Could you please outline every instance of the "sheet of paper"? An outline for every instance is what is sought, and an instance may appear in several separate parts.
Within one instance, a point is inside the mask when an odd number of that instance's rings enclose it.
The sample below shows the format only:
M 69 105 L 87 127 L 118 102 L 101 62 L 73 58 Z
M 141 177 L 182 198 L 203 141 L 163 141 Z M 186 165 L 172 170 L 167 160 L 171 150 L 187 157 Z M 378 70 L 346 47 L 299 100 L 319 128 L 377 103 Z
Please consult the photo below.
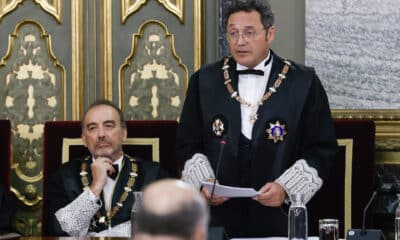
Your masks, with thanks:
M 215 187 L 214 194 L 219 196 L 232 198 L 237 197 L 253 197 L 259 194 L 256 190 L 252 188 L 248 188 L 234 187 L 224 185 L 216 184 Z M 213 183 L 211 182 L 203 182 L 203 187 L 204 187 L 211 193 L 213 185 Z

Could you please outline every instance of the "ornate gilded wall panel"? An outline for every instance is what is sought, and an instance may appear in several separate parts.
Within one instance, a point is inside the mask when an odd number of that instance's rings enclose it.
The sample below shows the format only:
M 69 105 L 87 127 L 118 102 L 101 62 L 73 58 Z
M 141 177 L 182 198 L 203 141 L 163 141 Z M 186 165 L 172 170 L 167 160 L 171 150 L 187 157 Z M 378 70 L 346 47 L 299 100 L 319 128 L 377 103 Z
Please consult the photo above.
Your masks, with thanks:
M 113 5 L 112 38 L 112 66 L 106 66 L 102 69 L 113 68 L 113 76 L 118 78 L 118 84 L 113 80 L 112 87 L 106 89 L 107 96 L 112 96 L 113 101 L 118 101 L 129 119 L 178 119 L 185 96 L 189 76 L 198 69 L 203 62 L 202 48 L 204 43 L 203 38 L 203 1 L 164 0 L 154 1 L 143 1 L 121 0 L 118 5 Z M 115 17 L 122 15 L 123 19 Z M 103 70 L 104 74 L 109 71 Z M 104 84 L 105 87 L 111 84 Z M 104 18 L 108 17 L 104 13 Z M 102 38 L 107 39 L 107 35 Z
M 138 33 L 133 35 L 131 52 L 122 66 L 120 71 L 121 87 L 121 95 L 123 99 L 123 107 L 126 117 L 132 119 L 178 119 L 180 114 L 183 102 L 185 96 L 186 84 L 188 77 L 188 70 L 176 53 L 174 45 L 174 36 L 169 33 L 167 28 L 162 22 L 151 20 L 146 22 L 139 28 Z
M 18 24 L 9 38 L 7 54 L 1 59 L 0 66 L 1 85 L 0 98 L 0 117 L 10 119 L 12 124 L 12 143 L 13 147 L 12 156 L 11 174 L 12 190 L 20 201 L 27 207 L 35 207 L 42 201 L 42 188 L 41 184 L 42 176 L 42 142 L 44 122 L 48 120 L 64 119 L 64 93 L 65 70 L 53 52 L 51 38 L 42 25 L 34 20 L 24 20 Z M 41 223 L 36 219 L 17 218 L 17 227 L 30 222 L 34 228 Z M 23 226 L 24 231 L 33 232 L 32 230 Z
M 18 4 L 22 3 L 24 1 L 22 0 L 2 0 L 4 1 L 0 1 L 0 22 L 4 16 L 5 15 L 17 8 Z
M 121 21 L 124 23 L 129 16 L 135 12 L 139 10 L 139 9 L 142 5 L 146 4 L 147 0 L 121 0 Z M 178 17 L 178 18 L 183 24 L 184 20 L 184 0 L 158 0 L 160 4 L 162 4 L 167 10 L 171 12 Z
M 62 4 L 62 0 L 35 0 L 36 3 L 40 5 L 43 9 L 45 11 L 52 15 L 57 21 L 59 23 L 63 22 L 62 21 L 62 7 L 61 9 Z

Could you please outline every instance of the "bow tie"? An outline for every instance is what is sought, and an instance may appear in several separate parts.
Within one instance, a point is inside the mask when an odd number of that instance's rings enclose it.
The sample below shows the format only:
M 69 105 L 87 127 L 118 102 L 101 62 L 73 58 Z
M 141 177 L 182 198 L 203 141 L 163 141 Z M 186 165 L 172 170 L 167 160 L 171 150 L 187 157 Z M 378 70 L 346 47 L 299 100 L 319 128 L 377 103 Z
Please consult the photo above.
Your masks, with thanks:
M 113 174 L 109 174 L 109 177 L 115 180 L 118 175 L 119 171 L 119 166 L 118 164 L 114 164 L 112 165 L 114 169 L 115 170 Z
M 261 70 L 253 69 L 245 69 L 243 70 L 237 70 L 237 72 L 239 75 L 242 74 L 250 74 L 263 76 L 264 74 L 265 73 Z

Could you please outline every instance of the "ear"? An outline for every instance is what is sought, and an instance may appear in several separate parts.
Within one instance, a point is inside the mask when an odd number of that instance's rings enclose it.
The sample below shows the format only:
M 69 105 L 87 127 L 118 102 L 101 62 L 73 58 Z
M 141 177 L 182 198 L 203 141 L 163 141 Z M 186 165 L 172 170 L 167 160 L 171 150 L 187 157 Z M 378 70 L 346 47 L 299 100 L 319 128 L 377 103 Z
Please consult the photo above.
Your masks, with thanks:
M 266 36 L 268 44 L 271 44 L 273 41 L 275 37 L 275 27 L 273 24 L 267 31 L 267 36 Z

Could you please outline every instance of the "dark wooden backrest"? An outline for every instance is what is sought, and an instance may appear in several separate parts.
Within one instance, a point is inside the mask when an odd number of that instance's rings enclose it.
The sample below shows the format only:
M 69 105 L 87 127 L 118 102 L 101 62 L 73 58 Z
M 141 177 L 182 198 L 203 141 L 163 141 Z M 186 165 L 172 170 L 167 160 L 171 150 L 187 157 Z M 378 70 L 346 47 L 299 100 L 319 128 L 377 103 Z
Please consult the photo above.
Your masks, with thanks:
M 375 159 L 374 161 L 375 145 L 375 123 L 371 120 L 335 120 L 336 138 L 337 136 L 339 147 L 339 151 L 336 156 L 329 178 L 324 182 L 323 186 L 310 201 L 307 206 L 309 214 L 309 236 L 318 236 L 318 219 L 325 218 L 339 218 L 340 237 L 344 238 L 348 229 L 353 228 L 361 228 L 362 222 L 363 209 L 366 205 L 374 189 Z
M 9 120 L 0 120 L 0 183 L 3 184 L 8 187 L 10 186 L 10 172 L 11 150 L 11 124 Z

